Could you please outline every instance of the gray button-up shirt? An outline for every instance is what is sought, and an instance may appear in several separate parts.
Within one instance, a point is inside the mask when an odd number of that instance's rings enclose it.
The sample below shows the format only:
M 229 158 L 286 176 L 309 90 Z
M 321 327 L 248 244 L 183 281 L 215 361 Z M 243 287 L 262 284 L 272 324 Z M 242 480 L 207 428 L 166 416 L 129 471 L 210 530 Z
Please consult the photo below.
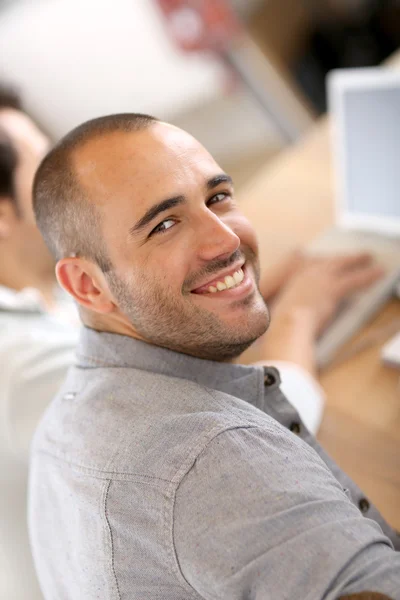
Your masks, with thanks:
M 357 487 L 323 451 L 279 390 L 279 374 L 275 369 L 209 362 L 143 343 L 127 337 L 84 329 L 78 351 L 78 365 L 71 370 L 64 386 L 48 410 L 36 434 L 32 452 L 29 520 L 35 563 L 46 600 L 66 600 L 153 600 L 224 599 L 228 600 L 335 599 L 341 595 L 366 590 L 379 591 L 400 600 L 400 553 L 393 551 L 392 542 L 400 547 L 399 539 Z

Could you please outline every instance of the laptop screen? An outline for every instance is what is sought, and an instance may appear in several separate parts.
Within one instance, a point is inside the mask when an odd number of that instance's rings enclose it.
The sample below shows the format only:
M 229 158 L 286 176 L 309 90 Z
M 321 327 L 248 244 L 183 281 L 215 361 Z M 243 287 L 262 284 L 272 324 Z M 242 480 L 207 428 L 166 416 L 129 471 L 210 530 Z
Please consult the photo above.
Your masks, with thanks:
M 342 103 L 343 132 L 341 132 L 344 145 L 344 153 L 346 164 L 345 179 L 347 213 L 400 219 L 400 79 L 398 85 L 391 87 L 348 89 L 343 90 Z

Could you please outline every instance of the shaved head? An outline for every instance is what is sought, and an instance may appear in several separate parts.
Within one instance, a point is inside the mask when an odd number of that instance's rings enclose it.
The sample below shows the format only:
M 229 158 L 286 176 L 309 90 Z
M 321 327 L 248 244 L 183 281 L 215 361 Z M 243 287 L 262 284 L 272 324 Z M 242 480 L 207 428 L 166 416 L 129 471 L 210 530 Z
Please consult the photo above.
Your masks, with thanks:
M 81 169 L 77 157 L 81 149 L 90 142 L 114 133 L 143 131 L 159 120 L 151 116 L 135 113 L 111 115 L 91 120 L 77 127 L 60 141 L 47 155 L 41 164 L 36 174 L 33 190 L 33 205 L 37 224 L 53 256 L 58 260 L 64 256 L 77 255 L 96 262 L 105 273 L 112 268 L 101 232 L 101 213 L 95 203 L 91 201 L 86 182 L 90 175 L 90 162 Z

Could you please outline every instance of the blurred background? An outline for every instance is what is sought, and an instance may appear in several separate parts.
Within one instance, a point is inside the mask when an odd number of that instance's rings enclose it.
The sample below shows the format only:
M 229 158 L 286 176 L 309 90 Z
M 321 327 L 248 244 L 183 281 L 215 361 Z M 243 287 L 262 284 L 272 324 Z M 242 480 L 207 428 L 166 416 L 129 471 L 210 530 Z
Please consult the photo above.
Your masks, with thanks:
M 400 2 L 396 0 L 218 0 L 208 2 L 166 0 L 0 0 L 0 78 L 17 84 L 25 101 L 26 109 L 55 140 L 80 122 L 105 113 L 124 111 L 143 111 L 169 120 L 193 133 L 233 175 L 239 187 L 249 179 L 257 169 L 288 144 L 294 142 L 326 108 L 325 75 L 331 68 L 377 65 L 398 47 L 400 38 Z M 232 9 L 236 22 L 227 9 Z

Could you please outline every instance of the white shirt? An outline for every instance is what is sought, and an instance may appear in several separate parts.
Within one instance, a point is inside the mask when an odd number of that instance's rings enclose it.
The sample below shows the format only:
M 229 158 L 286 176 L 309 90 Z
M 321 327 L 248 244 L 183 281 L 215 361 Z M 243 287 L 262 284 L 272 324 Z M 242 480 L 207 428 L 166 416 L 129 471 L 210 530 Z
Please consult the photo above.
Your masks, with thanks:
M 26 489 L 29 447 L 33 432 L 45 408 L 63 382 L 67 370 L 74 360 L 74 351 L 78 337 L 78 326 L 68 327 L 56 318 L 45 313 L 40 297 L 35 290 L 27 290 L 19 293 L 0 287 L 0 362 L 1 368 L 0 391 L 0 483 L 0 598 L 15 600 L 42 600 L 32 562 L 26 524 Z
M 75 307 L 69 302 L 60 302 L 57 310 L 52 315 L 46 312 L 39 291 L 27 288 L 19 293 L 0 286 L 0 362 L 1 368 L 0 391 L 0 479 L 1 483 L 0 504 L 0 598 L 15 600 L 42 600 L 31 557 L 26 522 L 26 487 L 28 467 L 29 447 L 36 426 L 43 412 L 62 384 L 68 369 L 74 362 L 74 351 L 79 335 L 79 326 Z M 280 370 L 283 392 L 298 411 L 307 428 L 315 434 L 321 421 L 324 403 L 323 393 L 316 381 L 301 368 L 291 363 L 268 362 Z

